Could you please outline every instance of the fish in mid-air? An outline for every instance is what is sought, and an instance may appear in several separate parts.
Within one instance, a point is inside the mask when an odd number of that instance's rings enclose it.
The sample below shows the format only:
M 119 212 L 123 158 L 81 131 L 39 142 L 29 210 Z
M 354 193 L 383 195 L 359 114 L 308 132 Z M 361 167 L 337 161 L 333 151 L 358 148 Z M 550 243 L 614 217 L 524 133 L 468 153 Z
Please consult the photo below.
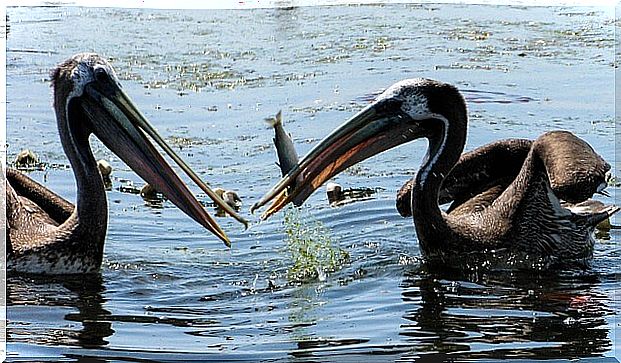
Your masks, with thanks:
M 296 151 L 290 134 L 285 131 L 282 120 L 282 111 L 279 111 L 274 117 L 266 118 L 265 121 L 274 129 L 275 135 L 273 141 L 277 151 L 278 159 L 277 165 L 280 167 L 282 176 L 286 176 L 291 169 L 298 163 L 299 159 L 298 155 Z M 288 191 L 295 189 L 295 185 L 292 185 L 284 191 L 280 197 L 284 197 Z M 293 204 L 297 206 L 302 204 L 294 200 Z
M 270 126 L 274 128 L 275 136 L 273 139 L 278 155 L 278 164 L 281 170 L 282 176 L 285 176 L 298 162 L 299 158 L 292 141 L 291 135 L 285 131 L 282 121 L 282 112 L 280 111 L 273 117 L 265 119 L 265 120 Z

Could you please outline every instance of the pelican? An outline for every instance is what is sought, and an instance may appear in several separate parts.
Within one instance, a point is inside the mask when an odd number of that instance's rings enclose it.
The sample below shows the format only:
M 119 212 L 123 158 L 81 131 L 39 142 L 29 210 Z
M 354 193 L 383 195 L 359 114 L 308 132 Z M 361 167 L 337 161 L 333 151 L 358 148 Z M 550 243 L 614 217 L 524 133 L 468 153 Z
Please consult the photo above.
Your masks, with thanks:
M 104 179 L 110 179 L 110 177 L 112 173 L 112 167 L 109 163 L 109 162 L 103 159 L 101 159 L 97 161 L 97 165 L 100 172 L 100 173 Z
M 606 186 L 605 174 L 611 168 L 586 142 L 566 131 L 547 132 L 535 140 L 509 140 L 486 146 L 463 158 L 461 167 L 455 170 L 456 179 L 443 189 L 443 184 L 459 160 L 466 141 L 467 111 L 464 99 L 454 86 L 429 79 L 409 79 L 394 84 L 369 105 L 335 130 L 315 147 L 253 207 L 252 211 L 275 199 L 263 215 L 264 219 L 275 213 L 292 200 L 302 201 L 327 180 L 350 166 L 379 153 L 415 139 L 424 138 L 428 140 L 427 154 L 409 189 L 408 197 L 400 194 L 398 205 L 409 204 L 422 254 L 428 261 L 451 265 L 468 256 L 501 256 L 518 264 L 525 261 L 525 266 L 548 267 L 575 263 L 586 267 L 593 254 L 594 241 L 592 235 L 595 225 L 618 211 L 619 207 L 600 204 L 598 208 L 576 213 L 561 204 L 560 199 L 573 203 L 583 202 Z M 459 200 L 447 213 L 439 207 L 441 201 Z M 290 192 L 285 189 L 291 185 L 296 185 Z M 484 166 L 473 167 L 473 161 Z
M 222 202 L 170 148 L 133 104 L 124 92 L 114 71 L 108 62 L 96 54 L 76 54 L 62 63 L 52 72 L 51 79 L 54 96 L 54 106 L 61 143 L 74 172 L 77 186 L 77 199 L 74 205 L 18 171 L 11 169 L 6 170 L 7 263 L 7 271 L 14 272 L 48 274 L 92 273 L 99 271 L 101 265 L 108 218 L 107 203 L 103 181 L 89 144 L 89 135 L 94 134 L 140 176 L 153 185 L 186 214 L 229 245 L 230 241 L 224 232 L 200 204 L 158 151 L 146 135 L 151 136 L 171 157 L 217 204 L 242 220 L 229 206 Z
M 336 204 L 344 200 L 344 195 L 342 186 L 340 184 L 332 182 L 330 182 L 326 184 L 326 192 L 327 198 L 331 206 Z

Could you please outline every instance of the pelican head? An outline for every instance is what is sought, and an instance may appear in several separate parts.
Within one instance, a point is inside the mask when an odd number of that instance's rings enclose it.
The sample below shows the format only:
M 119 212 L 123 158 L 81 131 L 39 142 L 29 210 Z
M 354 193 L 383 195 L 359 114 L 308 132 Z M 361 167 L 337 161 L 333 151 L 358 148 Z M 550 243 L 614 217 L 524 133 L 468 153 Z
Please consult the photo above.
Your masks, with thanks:
M 318 144 L 277 184 L 257 203 L 251 208 L 251 212 L 276 198 L 274 202 L 262 216 L 263 220 L 275 213 L 292 200 L 302 202 L 330 178 L 351 166 L 370 157 L 397 146 L 419 138 L 426 138 L 430 141 L 427 158 L 436 158 L 450 142 L 446 137 L 448 128 L 463 128 L 464 134 L 467 121 L 462 112 L 465 107 L 465 101 L 454 86 L 432 80 L 419 78 L 400 81 L 387 89 L 370 104 L 340 126 Z M 293 186 L 293 191 L 285 193 L 288 186 Z M 450 126 L 448 120 L 452 120 Z
M 163 194 L 186 214 L 209 230 L 229 246 L 230 241 L 224 232 L 201 205 L 151 142 L 147 134 L 177 163 L 180 168 L 211 196 L 215 203 L 228 211 L 230 208 L 207 187 L 196 175 L 172 150 L 136 107 L 125 93 L 113 68 L 106 60 L 96 54 L 85 53 L 73 56 L 58 66 L 52 74 L 52 85 L 55 90 L 54 106 L 56 110 L 60 135 L 66 154 L 81 166 L 91 163 L 92 156 L 88 141 L 90 135 L 94 134 L 101 142 L 118 156 L 142 178 Z

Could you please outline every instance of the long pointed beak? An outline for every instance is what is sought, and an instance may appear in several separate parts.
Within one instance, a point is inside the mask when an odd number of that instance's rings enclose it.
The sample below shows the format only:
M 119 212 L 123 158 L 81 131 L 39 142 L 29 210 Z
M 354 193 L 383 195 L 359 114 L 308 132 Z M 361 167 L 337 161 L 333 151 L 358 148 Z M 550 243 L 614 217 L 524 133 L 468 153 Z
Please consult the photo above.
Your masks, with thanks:
M 80 98 L 82 109 L 90 116 L 93 133 L 111 150 L 116 154 L 142 178 L 163 194 L 185 213 L 218 237 L 229 247 L 230 241 L 226 234 L 217 223 L 205 210 L 183 182 L 149 140 L 146 135 L 150 136 L 205 193 L 219 206 L 247 227 L 248 222 L 236 213 L 233 209 L 214 193 L 172 149 L 163 139 L 134 105 L 129 98 L 118 86 L 107 84 L 103 88 L 94 82 L 85 88 L 85 97 Z
M 376 102 L 366 107 L 340 126 L 318 144 L 258 202 L 252 206 L 251 212 L 265 205 L 275 199 L 271 206 L 261 215 L 261 219 L 266 219 L 277 212 L 290 202 L 295 201 L 297 205 L 301 205 L 313 192 L 329 179 L 351 166 L 374 155 L 403 143 L 422 136 L 421 129 L 418 124 L 398 108 L 389 110 Z M 289 186 L 294 190 L 287 191 Z

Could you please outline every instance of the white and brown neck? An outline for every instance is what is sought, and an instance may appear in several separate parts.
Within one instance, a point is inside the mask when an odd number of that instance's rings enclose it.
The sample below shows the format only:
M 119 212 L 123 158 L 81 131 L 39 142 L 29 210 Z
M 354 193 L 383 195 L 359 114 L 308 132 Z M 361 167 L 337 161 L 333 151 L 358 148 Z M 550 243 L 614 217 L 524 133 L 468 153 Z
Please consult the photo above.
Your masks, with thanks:
M 94 249 L 93 253 L 103 254 L 103 245 L 107 228 L 108 211 L 104 185 L 94 157 L 90 147 L 89 138 L 90 133 L 87 126 L 88 122 L 84 113 L 68 100 L 62 107 L 56 107 L 57 118 L 60 137 L 63 148 L 68 158 L 74 173 L 77 187 L 77 197 L 74 212 L 65 223 L 59 226 L 59 233 L 68 233 L 72 234 L 71 240 L 80 244 L 89 244 L 89 250 Z
M 428 254 L 433 246 L 426 246 L 424 241 L 437 240 L 437 236 L 450 236 L 453 232 L 440 208 L 438 200 L 439 192 L 443 182 L 446 177 L 457 162 L 463 150 L 466 139 L 467 119 L 465 105 L 461 104 L 455 104 L 451 112 L 431 113 L 426 121 L 430 132 L 428 138 L 429 143 L 427 155 L 416 177 L 411 196 L 411 202 L 412 214 L 423 253 Z

